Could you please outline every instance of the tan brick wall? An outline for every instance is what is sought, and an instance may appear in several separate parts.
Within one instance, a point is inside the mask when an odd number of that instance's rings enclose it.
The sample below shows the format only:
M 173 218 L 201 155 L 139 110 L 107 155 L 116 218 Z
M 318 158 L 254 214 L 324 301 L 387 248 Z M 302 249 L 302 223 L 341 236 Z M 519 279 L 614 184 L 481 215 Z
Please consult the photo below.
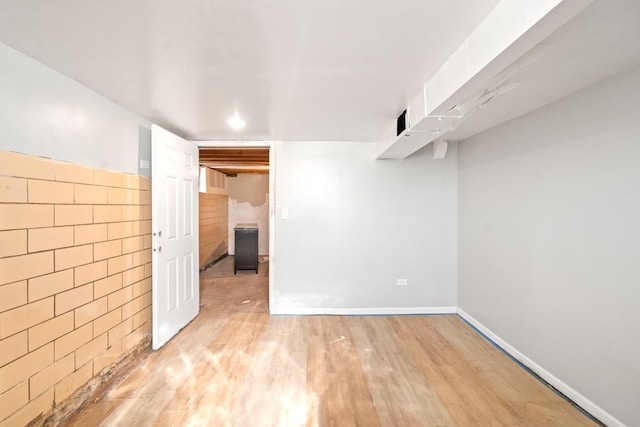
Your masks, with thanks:
M 228 196 L 220 194 L 200 193 L 199 200 L 199 231 L 200 235 L 199 246 L 199 264 L 201 268 L 228 252 Z
M 106 368 L 117 362 L 151 335 L 151 191 L 149 178 L 58 162 L 37 157 L 0 151 L 0 426 L 23 425 L 57 405 Z

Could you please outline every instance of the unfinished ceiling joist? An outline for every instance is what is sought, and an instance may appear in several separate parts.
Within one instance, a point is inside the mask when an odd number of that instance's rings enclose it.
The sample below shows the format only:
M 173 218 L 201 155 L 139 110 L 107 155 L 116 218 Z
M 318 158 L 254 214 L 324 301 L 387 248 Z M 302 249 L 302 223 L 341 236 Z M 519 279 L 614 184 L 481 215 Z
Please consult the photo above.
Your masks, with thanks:
M 240 173 L 268 173 L 269 169 L 269 147 L 201 147 L 199 149 L 199 163 L 203 165 L 219 171 L 228 175 L 232 175 Z
M 392 122 L 376 147 L 377 159 L 404 159 L 428 144 L 443 137 L 461 123 L 465 117 L 519 84 L 509 81 L 512 71 L 536 59 L 526 58 L 526 54 L 590 4 L 594 0 L 541 0 L 522 2 L 515 2 L 511 0 L 501 0 L 496 6 L 425 85 L 408 107 L 409 124 L 400 135 L 396 135 L 396 122 Z

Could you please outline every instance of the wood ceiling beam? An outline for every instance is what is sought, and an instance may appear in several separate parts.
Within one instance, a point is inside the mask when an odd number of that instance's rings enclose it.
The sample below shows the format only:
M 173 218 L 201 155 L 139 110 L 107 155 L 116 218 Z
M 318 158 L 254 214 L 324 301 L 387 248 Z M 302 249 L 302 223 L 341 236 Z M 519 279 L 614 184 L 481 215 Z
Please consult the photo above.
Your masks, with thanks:
M 268 173 L 269 169 L 269 147 L 248 147 L 244 148 L 230 147 L 218 147 L 212 148 L 204 147 L 200 147 L 199 152 L 199 160 L 200 164 L 228 175 L 235 175 L 241 173 Z
M 249 162 L 262 163 L 266 162 L 269 163 L 269 158 L 257 157 L 227 157 L 205 156 L 200 156 L 200 161 L 217 162 Z
M 224 174 L 229 175 L 234 175 L 248 173 L 254 173 L 265 174 L 270 173 L 268 169 L 245 169 L 223 168 L 211 168 L 213 169 Z
M 268 159 L 231 159 L 209 158 L 200 158 L 200 163 L 223 163 L 228 164 L 232 163 L 245 164 L 264 164 L 268 165 L 269 163 Z

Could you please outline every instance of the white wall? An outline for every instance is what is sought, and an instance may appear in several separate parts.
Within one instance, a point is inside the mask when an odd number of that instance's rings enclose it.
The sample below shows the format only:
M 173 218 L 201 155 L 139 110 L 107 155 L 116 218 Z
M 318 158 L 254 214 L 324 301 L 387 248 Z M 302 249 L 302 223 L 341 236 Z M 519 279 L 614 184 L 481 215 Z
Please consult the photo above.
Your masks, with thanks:
M 516 349 L 599 407 L 628 425 L 640 425 L 640 308 L 640 111 L 640 67 L 604 81 L 542 109 L 463 142 L 459 147 L 459 302 L 461 308 Z
M 277 313 L 344 313 L 427 312 L 431 309 L 448 311 L 456 307 L 456 161 L 456 147 L 453 143 L 445 160 L 432 160 L 430 145 L 404 161 L 375 161 L 375 144 L 357 143 L 282 143 L 276 143 L 276 215 L 275 286 L 271 311 Z M 408 287 L 396 287 L 397 278 L 408 279 Z M 289 219 L 282 219 L 282 208 L 289 208 Z
M 229 219 L 228 223 L 229 231 L 229 255 L 235 254 L 234 227 L 240 223 L 256 223 L 258 226 L 258 251 L 260 255 L 269 255 L 269 174 L 252 174 L 244 173 L 227 179 L 228 184 L 229 204 Z
M 0 149 L 45 157 L 95 167 L 150 176 L 150 169 L 139 169 L 139 159 L 150 161 L 150 123 L 101 96 L 84 86 L 5 45 L 0 42 Z

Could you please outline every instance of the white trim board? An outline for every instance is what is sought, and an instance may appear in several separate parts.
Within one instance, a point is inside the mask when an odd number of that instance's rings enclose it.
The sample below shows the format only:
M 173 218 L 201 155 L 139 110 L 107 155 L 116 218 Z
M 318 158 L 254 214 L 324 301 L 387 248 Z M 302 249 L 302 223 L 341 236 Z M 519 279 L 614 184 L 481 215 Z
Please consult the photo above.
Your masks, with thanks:
M 453 306 L 447 306 L 443 307 L 392 307 L 370 308 L 324 308 L 302 307 L 280 307 L 274 308 L 271 312 L 272 315 L 418 315 L 441 314 L 457 314 L 457 308 Z
M 589 414 L 608 426 L 611 427 L 617 426 L 626 427 L 622 422 L 571 387 L 519 351 L 477 320 L 460 308 L 458 308 L 456 313 L 504 351 L 556 389 L 580 407 Z

